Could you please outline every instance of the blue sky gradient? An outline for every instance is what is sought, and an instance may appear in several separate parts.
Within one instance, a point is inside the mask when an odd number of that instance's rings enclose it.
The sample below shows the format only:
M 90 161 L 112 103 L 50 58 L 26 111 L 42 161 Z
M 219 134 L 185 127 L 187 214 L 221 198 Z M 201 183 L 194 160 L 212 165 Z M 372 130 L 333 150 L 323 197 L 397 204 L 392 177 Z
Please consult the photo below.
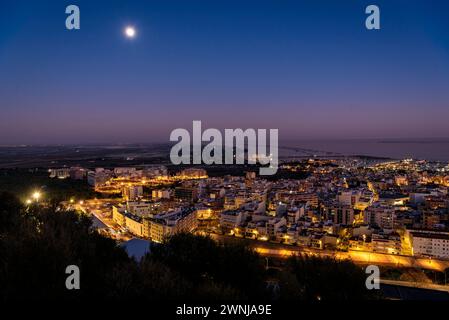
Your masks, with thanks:
M 449 137 L 449 1 L 312 1 L 99 1 L 45 1 L 1 0 L 0 5 L 0 144 L 131 142 L 168 142 L 170 132 L 177 127 L 191 128 L 192 120 L 203 120 L 203 127 L 230 128 L 280 128 L 280 140 L 344 138 L 416 138 Z M 65 29 L 65 6 L 76 3 L 81 9 L 81 29 L 73 32 Z M 365 27 L 365 7 L 375 3 L 381 8 L 381 31 L 368 31 Z M 137 38 L 130 40 L 123 37 L 123 28 L 129 24 L 136 26 Z

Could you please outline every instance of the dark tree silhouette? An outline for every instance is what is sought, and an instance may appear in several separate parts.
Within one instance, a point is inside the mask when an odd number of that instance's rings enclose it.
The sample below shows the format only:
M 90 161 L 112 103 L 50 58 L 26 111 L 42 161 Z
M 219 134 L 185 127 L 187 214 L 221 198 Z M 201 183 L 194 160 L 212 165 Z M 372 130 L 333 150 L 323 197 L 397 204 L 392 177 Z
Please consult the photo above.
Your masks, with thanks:
M 375 299 L 379 298 L 377 290 L 367 290 L 365 283 L 367 276 L 362 267 L 357 266 L 349 260 L 337 260 L 333 258 L 324 258 L 313 256 L 300 256 L 296 257 L 292 257 L 289 262 L 288 271 L 295 275 L 297 283 L 293 287 L 299 286 L 300 290 L 299 299 L 308 301 L 319 300 L 329 301 L 346 300 L 358 300 Z

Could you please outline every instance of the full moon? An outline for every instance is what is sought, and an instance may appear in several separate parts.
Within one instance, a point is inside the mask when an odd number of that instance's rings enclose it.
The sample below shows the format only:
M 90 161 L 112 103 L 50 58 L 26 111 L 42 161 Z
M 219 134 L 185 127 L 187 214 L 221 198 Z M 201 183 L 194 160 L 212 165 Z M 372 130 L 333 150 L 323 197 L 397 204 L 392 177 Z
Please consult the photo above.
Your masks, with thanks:
M 136 32 L 135 28 L 131 26 L 127 26 L 125 29 L 125 33 L 126 37 L 130 38 L 134 38 L 136 34 Z

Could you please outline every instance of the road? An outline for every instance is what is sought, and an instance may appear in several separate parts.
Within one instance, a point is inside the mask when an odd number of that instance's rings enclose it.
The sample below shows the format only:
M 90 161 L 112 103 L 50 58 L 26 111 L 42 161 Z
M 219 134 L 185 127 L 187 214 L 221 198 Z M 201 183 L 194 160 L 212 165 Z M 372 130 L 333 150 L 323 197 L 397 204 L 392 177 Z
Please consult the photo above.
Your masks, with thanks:
M 357 264 L 366 264 L 383 265 L 397 267 L 408 267 L 421 268 L 438 271 L 442 271 L 449 267 L 449 261 L 443 260 L 423 258 L 370 252 L 356 251 L 342 252 L 309 248 L 261 241 L 249 239 L 237 238 L 230 236 L 210 234 L 212 238 L 218 241 L 244 241 L 250 245 L 255 251 L 262 255 L 276 257 L 285 257 L 302 254 L 313 255 L 324 257 L 332 257 L 343 260 L 348 258 Z
M 439 285 L 431 283 L 417 282 L 404 281 L 400 281 L 381 279 L 380 282 L 382 284 L 392 285 L 396 286 L 400 286 L 416 288 L 433 290 L 449 292 L 449 285 Z
M 82 203 L 74 204 L 75 209 L 79 210 L 85 213 L 90 214 L 94 216 L 104 224 L 107 228 L 110 235 L 114 238 L 120 241 L 127 241 L 133 238 L 132 235 L 125 233 L 121 233 L 122 228 L 110 218 L 111 211 L 112 205 L 117 203 L 121 200 L 117 199 L 100 199 L 96 200 L 87 200 Z

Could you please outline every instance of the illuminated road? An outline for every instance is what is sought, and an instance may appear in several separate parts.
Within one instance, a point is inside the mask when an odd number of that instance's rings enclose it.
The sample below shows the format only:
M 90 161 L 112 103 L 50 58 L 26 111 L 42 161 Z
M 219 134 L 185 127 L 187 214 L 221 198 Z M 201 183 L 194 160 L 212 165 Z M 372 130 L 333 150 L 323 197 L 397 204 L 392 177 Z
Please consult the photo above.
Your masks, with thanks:
M 431 283 L 416 282 L 404 281 L 400 281 L 381 279 L 379 283 L 384 284 L 398 286 L 402 286 L 416 288 L 433 290 L 449 292 L 449 285 L 439 285 Z
M 79 210 L 85 213 L 93 215 L 105 225 L 106 225 L 109 230 L 110 234 L 116 239 L 122 241 L 127 241 L 133 238 L 129 235 L 125 234 L 119 232 L 122 228 L 110 218 L 111 206 L 117 203 L 121 200 L 119 199 L 99 199 L 97 200 L 88 200 L 81 204 L 76 204 L 75 209 Z
M 300 254 L 315 255 L 323 257 L 332 257 L 343 260 L 348 259 L 357 264 L 372 264 L 399 267 L 406 267 L 423 268 L 431 270 L 442 271 L 449 267 L 449 261 L 433 259 L 377 253 L 369 252 L 357 251 L 341 252 L 300 247 L 268 242 L 259 241 L 250 239 L 237 238 L 230 236 L 226 236 L 214 234 L 209 234 L 212 238 L 218 241 L 244 241 L 258 253 L 265 256 L 280 257 L 287 257 Z

